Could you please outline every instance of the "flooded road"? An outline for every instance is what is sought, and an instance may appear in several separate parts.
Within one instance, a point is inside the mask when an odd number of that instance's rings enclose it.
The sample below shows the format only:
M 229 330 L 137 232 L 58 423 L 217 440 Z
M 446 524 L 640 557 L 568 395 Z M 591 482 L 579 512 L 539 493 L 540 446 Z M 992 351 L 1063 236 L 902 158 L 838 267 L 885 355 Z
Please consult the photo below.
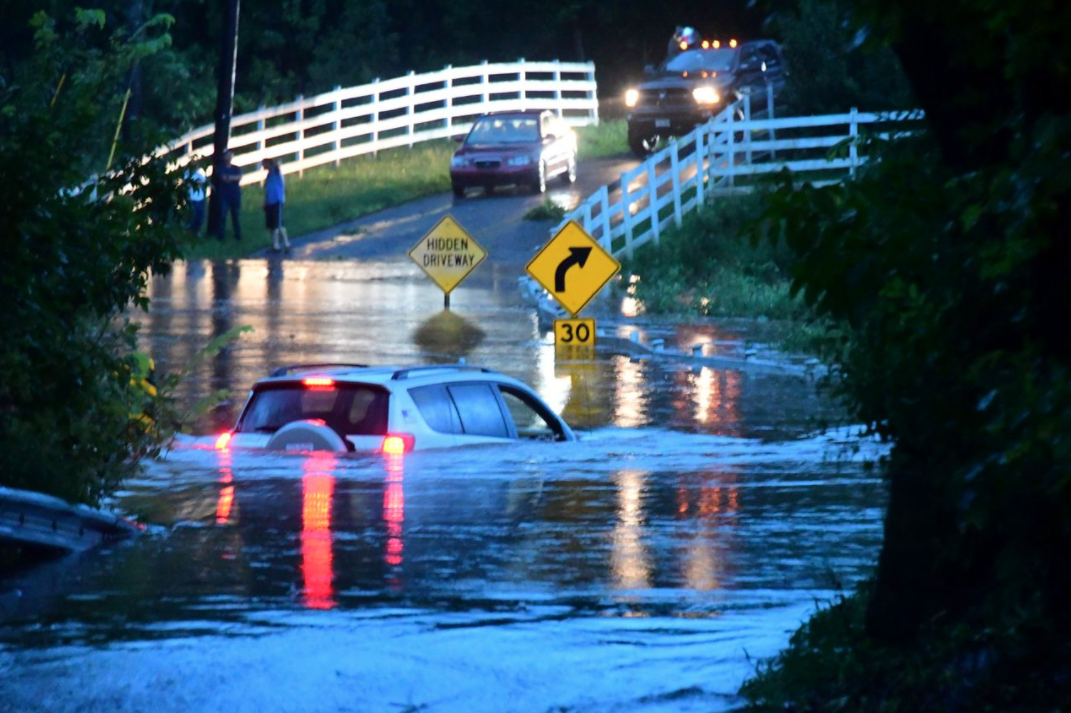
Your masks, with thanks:
M 560 360 L 534 316 L 518 299 L 516 264 L 488 261 L 453 295 L 453 311 L 443 313 L 441 293 L 403 258 L 374 262 L 248 261 L 184 265 L 152 284 L 153 312 L 142 328 L 161 371 L 182 366 L 210 337 L 246 323 L 256 330 L 194 372 L 183 395 L 192 400 L 224 387 L 236 395 L 119 494 L 112 505 L 150 524 L 142 537 L 36 570 L 0 587 L 0 711 L 597 711 L 708 711 L 729 709 L 755 658 L 774 654 L 818 600 L 866 575 L 881 540 L 882 483 L 863 464 L 882 450 L 847 427 L 816 435 L 817 424 L 839 415 L 805 378 L 676 365 L 601 352 L 591 360 Z M 231 426 L 249 385 L 275 365 L 315 361 L 403 364 L 453 362 L 462 357 L 527 381 L 581 433 L 577 443 L 495 446 L 391 456 L 270 454 L 212 449 L 212 433 Z M 684 348 L 701 341 L 723 351 L 739 349 L 755 335 L 714 325 L 636 326 L 605 304 L 599 324 L 616 331 L 649 330 Z

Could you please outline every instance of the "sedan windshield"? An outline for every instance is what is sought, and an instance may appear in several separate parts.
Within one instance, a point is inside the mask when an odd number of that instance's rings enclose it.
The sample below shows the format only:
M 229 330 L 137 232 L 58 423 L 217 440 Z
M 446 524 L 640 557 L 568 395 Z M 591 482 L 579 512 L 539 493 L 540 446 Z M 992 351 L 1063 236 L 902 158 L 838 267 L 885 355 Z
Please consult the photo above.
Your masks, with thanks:
M 471 131 L 467 139 L 466 144 L 510 144 L 535 142 L 539 140 L 539 126 L 536 118 L 528 117 L 485 117 L 477 122 Z
M 736 49 L 699 49 L 682 52 L 664 65 L 664 71 L 671 72 L 687 72 L 704 71 L 727 72 L 732 70 L 735 57 L 737 53 Z

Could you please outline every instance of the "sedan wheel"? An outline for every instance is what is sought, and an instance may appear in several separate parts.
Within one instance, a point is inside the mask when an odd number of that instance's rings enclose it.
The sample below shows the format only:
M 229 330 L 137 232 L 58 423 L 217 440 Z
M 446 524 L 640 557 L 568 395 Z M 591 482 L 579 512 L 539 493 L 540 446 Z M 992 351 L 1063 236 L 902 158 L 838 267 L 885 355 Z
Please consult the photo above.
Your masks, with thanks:
M 533 188 L 536 193 L 542 194 L 546 192 L 546 165 L 544 161 L 539 161 L 537 180 L 533 185 Z
M 567 170 L 562 176 L 563 183 L 571 184 L 575 183 L 577 176 L 576 156 L 574 154 L 568 159 Z

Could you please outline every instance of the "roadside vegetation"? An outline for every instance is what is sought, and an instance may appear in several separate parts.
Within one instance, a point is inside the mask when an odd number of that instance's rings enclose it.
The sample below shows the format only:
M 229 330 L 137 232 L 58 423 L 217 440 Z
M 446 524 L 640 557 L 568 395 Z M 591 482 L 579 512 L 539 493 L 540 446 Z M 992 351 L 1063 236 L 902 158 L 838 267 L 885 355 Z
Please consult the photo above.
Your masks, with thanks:
M 857 418 L 894 445 L 884 465 L 889 494 L 882 549 L 873 578 L 851 595 L 814 615 L 777 659 L 764 663 L 743 690 L 755 711 L 922 713 L 992 711 L 1032 713 L 1066 710 L 1071 697 L 1071 575 L 1065 557 L 1071 543 L 1071 340 L 1066 324 L 1071 266 L 1071 188 L 1064 165 L 1071 146 L 1071 109 L 1066 96 L 1043 88 L 1071 84 L 1071 50 L 1061 34 L 1071 22 L 1071 5 L 1036 12 L 1030 3 L 903 0 L 893 14 L 878 0 L 856 0 L 853 24 L 845 26 L 895 50 L 929 125 L 928 133 L 869 148 L 881 154 L 851 182 L 819 188 L 795 186 L 787 175 L 768 201 L 753 233 L 783 240 L 795 257 L 792 277 L 810 309 L 843 328 L 841 338 L 825 342 L 825 357 L 842 366 L 838 388 Z M 952 78 L 934 67 L 958 67 Z
M 827 333 L 826 324 L 817 320 L 813 311 L 800 296 L 792 292 L 791 272 L 797 258 L 782 240 L 769 241 L 750 235 L 750 226 L 760 217 L 764 204 L 764 195 L 755 193 L 718 198 L 696 213 L 685 217 L 681 227 L 664 232 L 658 246 L 650 243 L 638 249 L 634 258 L 623 262 L 623 284 L 645 314 L 753 319 L 771 323 L 786 351 L 816 352 L 819 348 L 819 340 Z
M 581 161 L 589 159 L 615 157 L 629 154 L 627 142 L 627 122 L 623 119 L 602 119 L 598 126 L 584 127 L 577 129 L 578 141 L 578 154 Z
M 0 206 L 0 286 L 5 297 L 0 324 L 0 485 L 48 493 L 73 502 L 96 503 L 138 468 L 139 459 L 157 453 L 175 428 L 167 392 L 153 386 L 149 359 L 138 351 L 137 329 L 129 317 L 130 310 L 147 309 L 146 288 L 150 273 L 165 273 L 181 252 L 184 236 L 178 221 L 182 191 L 162 160 L 144 158 L 157 143 L 155 135 L 111 143 L 123 110 L 121 88 L 135 63 L 169 46 L 169 17 L 150 18 L 135 42 L 108 30 L 103 11 L 80 10 L 58 24 L 41 12 L 35 16 L 36 49 L 32 57 L 0 81 L 0 182 L 8 191 Z

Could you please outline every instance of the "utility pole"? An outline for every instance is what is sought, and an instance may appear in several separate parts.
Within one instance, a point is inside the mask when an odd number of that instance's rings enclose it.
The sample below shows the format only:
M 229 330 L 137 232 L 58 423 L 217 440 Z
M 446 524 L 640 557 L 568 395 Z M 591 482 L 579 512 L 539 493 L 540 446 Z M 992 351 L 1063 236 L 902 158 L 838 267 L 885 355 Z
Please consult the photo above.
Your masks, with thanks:
M 234 83 L 236 71 L 238 26 L 240 0 L 226 0 L 226 12 L 221 41 L 219 60 L 217 67 L 217 100 L 215 114 L 215 126 L 212 183 L 207 230 L 210 235 L 219 231 L 222 208 L 218 198 L 219 177 L 223 154 L 227 149 L 229 143 L 233 105 Z

